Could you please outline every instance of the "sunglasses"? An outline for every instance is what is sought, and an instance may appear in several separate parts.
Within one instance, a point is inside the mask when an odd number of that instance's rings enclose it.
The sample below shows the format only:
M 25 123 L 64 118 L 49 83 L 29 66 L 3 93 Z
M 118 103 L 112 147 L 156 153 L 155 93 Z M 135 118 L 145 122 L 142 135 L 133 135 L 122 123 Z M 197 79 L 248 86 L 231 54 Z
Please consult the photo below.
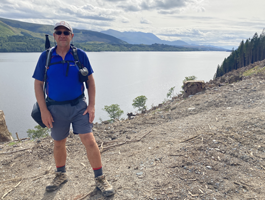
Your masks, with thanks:
M 61 35 L 62 33 L 66 36 L 70 35 L 72 33 L 68 31 L 55 31 L 54 33 L 57 35 Z

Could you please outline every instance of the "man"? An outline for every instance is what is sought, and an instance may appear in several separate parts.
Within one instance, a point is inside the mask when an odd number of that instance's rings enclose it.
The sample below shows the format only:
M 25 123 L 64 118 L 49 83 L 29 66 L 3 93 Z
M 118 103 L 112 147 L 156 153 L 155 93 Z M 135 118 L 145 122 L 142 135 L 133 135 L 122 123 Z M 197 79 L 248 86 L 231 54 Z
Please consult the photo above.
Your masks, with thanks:
M 65 145 L 69 131 L 70 125 L 71 123 L 75 134 L 79 134 L 79 136 L 86 149 L 88 159 L 94 171 L 95 177 L 96 187 L 101 190 L 104 196 L 110 196 L 114 194 L 113 188 L 108 182 L 103 174 L 100 152 L 92 132 L 92 125 L 95 114 L 95 84 L 93 76 L 93 70 L 90 65 L 87 55 L 83 50 L 77 49 L 79 60 L 82 65 L 88 69 L 88 78 L 87 82 L 88 86 L 88 93 L 89 101 L 87 106 L 84 95 L 84 84 L 79 81 L 79 69 L 76 65 L 70 43 L 74 35 L 73 30 L 67 22 L 62 21 L 55 24 L 53 36 L 57 44 L 51 53 L 51 59 L 50 64 L 47 68 L 46 90 L 48 105 L 50 106 L 47 107 L 44 96 L 43 90 L 46 59 L 46 51 L 42 53 L 38 61 L 33 77 L 35 80 L 34 85 L 36 98 L 40 108 L 42 121 L 49 128 L 51 128 L 51 135 L 54 140 L 54 156 L 56 167 L 57 167 L 56 176 L 51 184 L 46 187 L 46 191 L 53 191 L 59 188 L 60 185 L 67 182 L 67 177 L 65 168 L 66 160 L 66 149 Z

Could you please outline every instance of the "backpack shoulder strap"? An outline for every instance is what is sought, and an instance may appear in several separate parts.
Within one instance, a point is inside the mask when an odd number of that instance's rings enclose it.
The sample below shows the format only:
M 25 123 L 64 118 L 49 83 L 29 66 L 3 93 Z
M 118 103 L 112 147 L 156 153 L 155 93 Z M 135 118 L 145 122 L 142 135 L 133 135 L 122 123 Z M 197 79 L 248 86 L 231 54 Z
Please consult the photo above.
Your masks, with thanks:
M 77 48 L 73 45 L 71 45 L 71 50 L 72 48 L 73 55 L 75 62 L 79 69 L 83 69 L 83 67 L 80 61 L 79 60 L 78 53 L 77 52 Z M 86 87 L 88 90 L 88 85 L 87 81 L 82 81 L 85 82 Z
M 52 47 L 46 50 L 46 66 L 44 67 L 48 68 L 49 64 L 50 66 L 51 56 L 52 52 L 55 47 Z
M 46 82 L 47 78 L 47 70 L 51 60 L 52 49 L 53 51 L 54 47 L 52 47 L 46 50 L 46 63 L 45 67 L 44 80 L 44 85 L 43 90 L 45 95 Z
M 72 48 L 73 55 L 75 62 L 80 70 L 81 69 L 83 68 L 81 63 L 80 63 L 77 51 L 77 48 L 73 45 L 71 45 L 71 50 Z

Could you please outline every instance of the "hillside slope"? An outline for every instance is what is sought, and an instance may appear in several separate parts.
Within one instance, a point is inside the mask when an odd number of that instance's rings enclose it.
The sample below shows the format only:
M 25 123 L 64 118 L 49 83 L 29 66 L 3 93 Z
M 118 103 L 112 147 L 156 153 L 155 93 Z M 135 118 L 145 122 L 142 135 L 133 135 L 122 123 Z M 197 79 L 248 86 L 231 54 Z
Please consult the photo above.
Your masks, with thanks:
M 264 71 L 244 73 L 242 81 L 231 83 L 221 83 L 221 78 L 207 84 L 206 92 L 184 99 L 180 96 L 141 115 L 137 115 L 134 119 L 108 124 L 94 124 L 94 134 L 101 150 L 104 169 L 105 173 L 117 192 L 114 197 L 105 198 L 95 189 L 92 170 L 86 158 L 85 151 L 78 136 L 69 137 L 66 145 L 68 154 L 67 165 L 67 170 L 70 180 L 57 191 L 50 193 L 45 192 L 45 187 L 52 179 L 55 167 L 52 154 L 53 148 L 52 139 L 48 137 L 37 142 L 25 141 L 12 145 L 0 144 L 0 196 L 5 195 L 4 199 L 62 199 L 66 200 L 123 199 L 231 199 L 263 199 L 265 195 L 264 187 L 265 154 L 265 110 L 264 106 L 265 90 Z M 258 67 L 265 70 L 265 60 L 233 72 L 242 76 L 243 72 Z M 229 73 L 224 79 L 233 74 Z
M 16 34 L 13 29 L 6 24 L 1 21 L 0 20 L 0 24 L 1 36 L 4 37 L 13 35 L 17 35 Z
M 13 35 L 17 35 L 28 36 L 36 37 L 41 39 L 45 39 L 45 34 L 52 35 L 53 33 L 53 25 L 46 25 L 30 23 L 20 21 L 1 18 L 0 19 L 0 33 L 5 32 L 6 34 L 0 36 L 9 36 L 9 32 L 11 35 L 11 31 L 13 31 Z M 89 41 L 98 42 L 102 42 L 112 44 L 126 44 L 126 42 L 112 36 L 101 33 L 100 32 L 84 30 L 74 29 L 75 36 L 74 38 L 76 42 L 80 43 L 91 42 Z

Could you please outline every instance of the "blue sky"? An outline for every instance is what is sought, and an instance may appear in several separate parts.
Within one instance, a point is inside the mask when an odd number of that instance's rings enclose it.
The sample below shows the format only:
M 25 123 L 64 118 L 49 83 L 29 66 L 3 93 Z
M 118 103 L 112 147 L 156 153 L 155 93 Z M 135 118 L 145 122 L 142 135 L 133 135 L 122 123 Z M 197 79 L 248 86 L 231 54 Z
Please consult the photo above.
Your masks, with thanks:
M 98 31 L 110 29 L 121 31 L 133 31 L 150 32 L 165 40 L 181 40 L 192 43 L 220 46 L 228 48 L 237 47 L 242 39 L 252 38 L 256 31 L 259 35 L 265 27 L 265 0 L 255 0 L 251 1 L 247 0 L 73 0 L 1 0 L 0 9 L 0 17 L 35 23 L 48 24 L 52 25 L 61 20 L 67 20 L 74 28 Z

